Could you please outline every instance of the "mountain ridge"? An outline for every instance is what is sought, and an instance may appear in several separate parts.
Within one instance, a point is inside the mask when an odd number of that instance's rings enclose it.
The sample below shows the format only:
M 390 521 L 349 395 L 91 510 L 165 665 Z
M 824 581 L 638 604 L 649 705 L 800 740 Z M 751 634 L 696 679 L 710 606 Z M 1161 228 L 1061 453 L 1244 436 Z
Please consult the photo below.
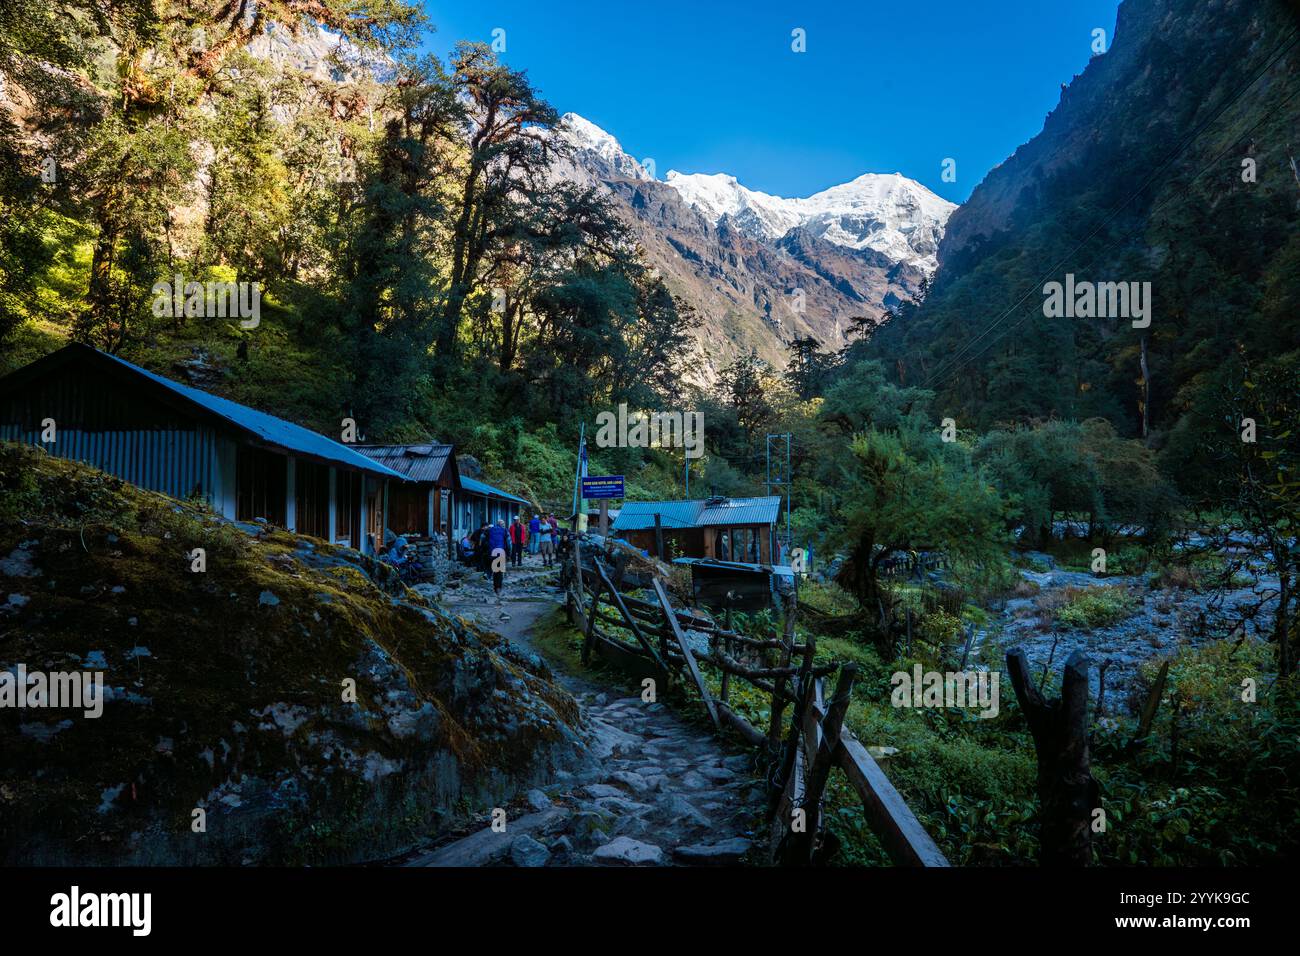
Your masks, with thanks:
M 780 369 L 786 362 L 788 345 L 796 337 L 812 337 L 828 349 L 842 348 L 851 318 L 875 316 L 912 296 L 932 270 L 944 222 L 954 206 L 899 174 L 867 174 L 809 196 L 790 200 L 749 190 L 728 174 L 683 174 L 671 170 L 665 180 L 657 180 L 604 129 L 575 113 L 565 113 L 557 130 L 573 150 L 559 165 L 560 176 L 601 189 L 614 200 L 653 268 L 659 269 L 670 289 L 706 319 L 694 330 L 707 384 L 729 360 L 751 349 Z M 722 198 L 699 189 L 700 176 L 734 190 Z M 899 214 L 911 205 L 920 214 L 916 223 Z

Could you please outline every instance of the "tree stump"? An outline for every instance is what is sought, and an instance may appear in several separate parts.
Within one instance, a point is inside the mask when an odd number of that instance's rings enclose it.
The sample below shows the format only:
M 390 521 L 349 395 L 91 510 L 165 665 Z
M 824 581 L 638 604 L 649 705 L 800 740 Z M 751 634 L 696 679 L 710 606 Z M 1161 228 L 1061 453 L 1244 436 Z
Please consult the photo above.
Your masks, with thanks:
M 1092 813 L 1098 805 L 1098 790 L 1090 770 L 1087 731 L 1088 694 L 1088 659 L 1082 651 L 1073 651 L 1065 665 L 1060 698 L 1045 698 L 1033 684 L 1024 650 L 1018 648 L 1006 654 L 1009 673 L 1020 707 L 1025 714 L 1034 742 L 1038 764 L 1037 785 L 1040 813 L 1040 863 L 1044 866 L 1086 866 L 1092 863 L 1091 832 Z

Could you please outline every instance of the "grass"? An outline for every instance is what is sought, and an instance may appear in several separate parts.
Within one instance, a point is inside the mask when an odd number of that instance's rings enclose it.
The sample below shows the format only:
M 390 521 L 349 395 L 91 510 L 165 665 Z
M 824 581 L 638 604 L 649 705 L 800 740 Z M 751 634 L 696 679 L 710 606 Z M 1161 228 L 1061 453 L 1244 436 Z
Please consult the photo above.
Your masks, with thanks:
M 1068 587 L 1057 591 L 1039 595 L 1034 602 L 1040 614 L 1060 627 L 1088 631 L 1113 625 L 1137 612 L 1141 602 L 1126 586 L 1112 586 L 1085 588 Z

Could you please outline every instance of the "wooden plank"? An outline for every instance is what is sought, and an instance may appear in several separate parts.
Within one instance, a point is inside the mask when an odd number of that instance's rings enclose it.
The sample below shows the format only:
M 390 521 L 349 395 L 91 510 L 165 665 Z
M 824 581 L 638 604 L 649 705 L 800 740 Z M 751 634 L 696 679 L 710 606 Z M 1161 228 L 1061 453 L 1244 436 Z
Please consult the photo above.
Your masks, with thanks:
M 862 800 L 868 822 L 895 864 L 907 866 L 946 867 L 949 863 L 884 773 L 865 748 L 848 730 L 841 733 L 839 763 Z
M 596 571 L 609 593 L 610 598 L 623 617 L 627 626 L 642 647 L 649 658 L 664 672 L 668 674 L 668 670 L 661 657 L 628 610 L 619 591 L 611 583 L 601 563 L 598 561 L 594 563 Z
M 773 862 L 783 862 L 783 856 L 790 840 L 797 836 L 791 830 L 793 809 L 803 805 L 804 797 L 804 752 L 802 735 L 795 737 L 795 751 L 784 791 L 772 817 L 769 842 Z M 804 824 L 808 823 L 806 812 Z
M 716 702 L 717 710 L 721 721 L 736 730 L 750 745 L 759 746 L 765 742 L 765 738 L 762 733 L 745 719 L 730 708 L 726 703 Z
M 784 704 L 783 696 L 787 683 L 786 677 L 777 677 L 773 682 L 773 691 L 770 706 L 770 719 L 768 733 L 770 747 L 774 750 L 779 745 L 784 717 Z M 790 668 L 795 645 L 795 615 L 796 605 L 793 600 L 787 600 L 784 607 L 783 638 L 779 643 L 780 649 L 779 668 Z
M 785 851 L 786 862 L 792 865 L 812 864 L 817 833 L 821 828 L 821 804 L 831 769 L 838 764 L 842 724 L 850 701 L 852 688 L 858 672 L 855 664 L 842 665 L 834 697 L 827 705 L 823 700 L 823 680 L 816 679 L 803 717 L 801 741 L 810 761 L 805 783 L 805 805 L 810 823 L 806 833 L 792 834 Z
M 802 720 L 803 743 L 806 753 L 815 754 L 821 749 L 822 735 L 821 723 L 827 714 L 823 698 L 823 680 L 819 679 L 815 682 L 813 698 L 804 712 Z
M 707 689 L 685 636 L 678 624 L 667 594 L 661 581 L 656 578 L 653 583 L 654 588 L 665 613 L 666 618 L 685 659 L 688 670 L 695 682 L 713 724 L 720 732 L 721 726 L 717 711 Z
M 594 630 L 597 618 L 597 608 L 601 590 L 601 586 L 598 582 L 592 590 L 590 611 L 587 616 L 585 639 L 581 657 L 584 665 L 589 663 Z

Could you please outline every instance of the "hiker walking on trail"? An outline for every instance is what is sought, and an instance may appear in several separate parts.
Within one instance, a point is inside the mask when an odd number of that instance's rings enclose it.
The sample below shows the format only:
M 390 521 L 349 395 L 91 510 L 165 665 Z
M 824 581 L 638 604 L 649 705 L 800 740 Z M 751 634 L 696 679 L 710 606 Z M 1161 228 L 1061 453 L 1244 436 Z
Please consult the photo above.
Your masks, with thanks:
M 504 520 L 498 520 L 496 524 L 487 529 L 487 551 L 489 555 L 489 565 L 496 602 L 499 606 L 502 602 L 502 592 L 506 562 L 508 553 L 509 537 Z
M 474 548 L 477 568 L 485 574 L 489 573 L 490 559 L 490 549 L 488 545 L 488 539 L 491 526 L 486 520 L 472 537 Z
M 538 522 L 539 529 L 536 538 L 542 559 L 543 566 L 549 567 L 554 563 L 555 547 L 555 534 L 549 522 L 543 520 Z
M 528 539 L 528 531 L 520 516 L 516 515 L 509 529 L 510 541 L 510 561 L 512 566 L 517 567 L 521 566 L 524 546 Z
M 541 543 L 539 539 L 542 522 L 538 514 L 534 513 L 529 522 L 528 527 L 528 543 L 529 553 L 535 555 L 539 553 Z

